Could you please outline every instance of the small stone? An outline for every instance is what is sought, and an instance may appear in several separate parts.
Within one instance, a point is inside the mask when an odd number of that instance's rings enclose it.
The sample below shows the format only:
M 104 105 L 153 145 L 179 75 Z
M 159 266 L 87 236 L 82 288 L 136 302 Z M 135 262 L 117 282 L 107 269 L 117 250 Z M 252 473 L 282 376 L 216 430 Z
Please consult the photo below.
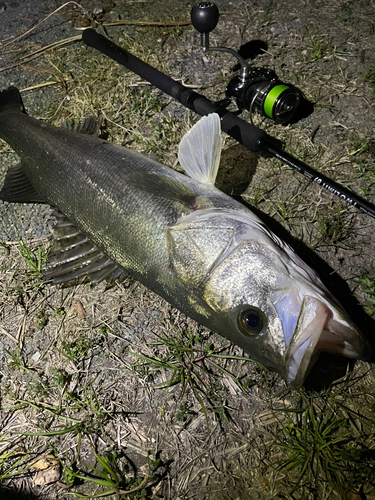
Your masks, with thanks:
M 199 493 L 201 494 L 197 494 L 195 498 L 198 500 L 204 500 L 206 499 L 206 495 L 203 493 Z
M 37 362 L 40 358 L 41 357 L 41 353 L 38 351 L 36 352 L 35 352 L 31 358 L 31 359 L 33 362 Z
M 98 4 L 94 6 L 92 11 L 93 15 L 97 15 L 102 14 L 104 10 L 102 6 Z
M 119 12 L 115 11 L 111 11 L 110 14 L 110 18 L 112 22 L 120 21 L 121 19 L 121 14 L 120 16 Z
M 360 494 L 353 492 L 348 492 L 346 496 L 346 500 L 361 500 L 361 498 L 362 498 Z

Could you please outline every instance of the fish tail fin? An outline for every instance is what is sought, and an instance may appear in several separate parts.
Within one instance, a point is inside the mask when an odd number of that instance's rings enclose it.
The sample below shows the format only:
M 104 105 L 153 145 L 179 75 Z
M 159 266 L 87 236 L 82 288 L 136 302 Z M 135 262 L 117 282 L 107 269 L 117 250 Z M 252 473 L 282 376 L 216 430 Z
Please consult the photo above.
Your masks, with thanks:
M 17 109 L 20 111 L 25 112 L 19 90 L 15 87 L 9 87 L 9 88 L 0 92 L 0 113 L 6 110 L 11 109 Z

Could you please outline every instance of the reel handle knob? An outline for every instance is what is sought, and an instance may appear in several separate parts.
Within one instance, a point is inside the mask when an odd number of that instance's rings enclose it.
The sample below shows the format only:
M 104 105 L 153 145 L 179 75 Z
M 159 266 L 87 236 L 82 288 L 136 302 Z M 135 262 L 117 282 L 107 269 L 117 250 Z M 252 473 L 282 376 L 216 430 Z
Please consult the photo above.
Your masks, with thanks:
M 202 33 L 208 33 L 212 31 L 216 26 L 218 22 L 219 18 L 219 11 L 216 5 L 212 2 L 204 1 L 194 5 L 191 11 L 191 21 L 193 26 L 198 32 Z

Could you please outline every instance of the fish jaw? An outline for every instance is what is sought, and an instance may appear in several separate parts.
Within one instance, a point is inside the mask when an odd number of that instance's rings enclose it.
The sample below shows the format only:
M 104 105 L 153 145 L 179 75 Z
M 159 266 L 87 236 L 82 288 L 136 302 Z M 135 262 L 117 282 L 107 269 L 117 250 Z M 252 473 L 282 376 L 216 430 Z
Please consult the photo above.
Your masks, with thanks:
M 337 311 L 336 307 L 331 306 L 323 300 L 306 295 L 303 300 L 296 328 L 285 357 L 286 363 L 286 378 L 289 383 L 296 388 L 301 387 L 308 374 L 319 356 L 320 352 L 328 352 L 332 354 L 339 355 L 354 359 L 367 359 L 371 356 L 372 350 L 369 344 L 360 331 L 342 314 Z

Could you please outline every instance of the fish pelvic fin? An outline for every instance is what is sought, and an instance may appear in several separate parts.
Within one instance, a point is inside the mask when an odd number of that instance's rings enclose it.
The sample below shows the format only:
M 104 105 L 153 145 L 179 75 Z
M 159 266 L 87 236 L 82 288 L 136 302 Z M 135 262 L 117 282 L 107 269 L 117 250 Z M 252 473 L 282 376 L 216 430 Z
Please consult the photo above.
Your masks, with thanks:
M 57 223 L 54 229 L 52 246 L 50 251 L 48 261 L 44 267 L 43 276 L 46 280 L 52 280 L 54 285 L 69 286 L 73 284 L 88 282 L 92 284 L 96 284 L 107 278 L 114 280 L 128 273 L 105 254 L 98 246 L 93 243 L 59 212 L 54 211 L 54 215 L 57 219 Z
M 15 203 L 47 203 L 43 196 L 36 191 L 25 174 L 21 163 L 11 167 L 7 174 L 3 185 L 0 191 L 0 200 Z
M 219 114 L 213 113 L 202 118 L 194 125 L 190 131 L 185 134 L 180 143 L 178 157 L 180 164 L 184 170 L 189 176 L 198 181 L 207 184 L 214 184 L 216 179 L 220 161 L 221 149 L 221 128 Z
M 0 92 L 0 113 L 9 109 L 18 110 L 21 112 L 25 112 L 22 101 L 20 91 L 15 87 L 9 87 L 9 88 Z

